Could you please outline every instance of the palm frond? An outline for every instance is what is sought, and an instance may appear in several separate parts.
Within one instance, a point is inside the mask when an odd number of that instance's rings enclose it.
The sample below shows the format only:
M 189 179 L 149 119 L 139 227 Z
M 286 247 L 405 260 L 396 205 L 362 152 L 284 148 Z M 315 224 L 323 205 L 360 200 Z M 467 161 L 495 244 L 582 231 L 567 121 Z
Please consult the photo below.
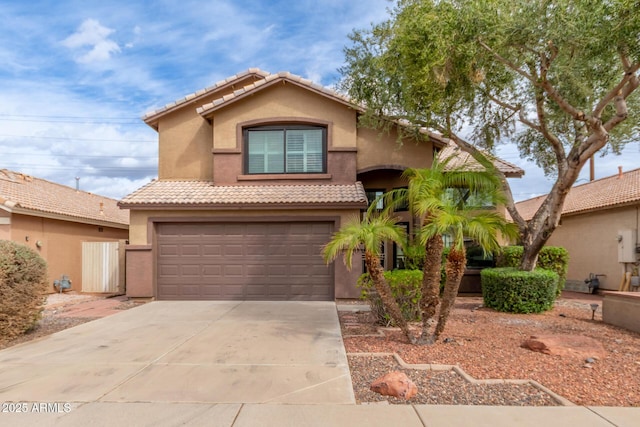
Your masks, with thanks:
M 387 215 L 368 211 L 362 219 L 356 217 L 349 220 L 339 231 L 335 232 L 332 238 L 323 248 L 322 252 L 325 262 L 329 263 L 333 261 L 342 253 L 344 254 L 344 261 L 347 268 L 351 269 L 353 256 L 362 247 L 376 256 L 380 256 L 382 244 L 389 239 L 402 246 L 406 239 L 404 228 L 397 224 L 398 219 Z

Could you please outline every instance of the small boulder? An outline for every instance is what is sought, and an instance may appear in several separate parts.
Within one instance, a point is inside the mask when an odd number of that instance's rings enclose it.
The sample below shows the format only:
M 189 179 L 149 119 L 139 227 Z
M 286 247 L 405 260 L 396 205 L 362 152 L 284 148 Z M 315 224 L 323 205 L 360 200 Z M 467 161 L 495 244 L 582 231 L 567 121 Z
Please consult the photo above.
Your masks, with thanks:
M 416 384 L 408 378 L 405 373 L 397 371 L 393 371 L 379 378 L 372 383 L 370 387 L 371 390 L 382 395 L 391 396 L 406 400 L 410 399 L 416 395 L 418 391 Z
M 592 338 L 580 335 L 562 334 L 556 335 L 544 335 L 532 336 L 521 345 L 521 347 L 546 354 L 562 356 L 577 356 L 583 358 L 604 358 L 606 355 L 606 351 L 600 342 Z

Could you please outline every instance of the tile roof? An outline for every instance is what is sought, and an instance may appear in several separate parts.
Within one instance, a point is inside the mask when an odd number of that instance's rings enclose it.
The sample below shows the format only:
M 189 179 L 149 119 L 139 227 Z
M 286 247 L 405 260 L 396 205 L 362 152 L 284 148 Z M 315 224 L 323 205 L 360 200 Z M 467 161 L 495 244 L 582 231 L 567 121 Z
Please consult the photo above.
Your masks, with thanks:
M 568 194 L 562 211 L 562 215 L 575 214 L 589 211 L 605 209 L 635 203 L 640 204 L 640 168 L 603 178 L 573 187 Z M 523 201 L 516 204 L 517 210 L 525 220 L 531 219 L 547 196 L 543 195 L 538 197 Z
M 223 89 L 228 89 L 239 83 L 252 77 L 255 78 L 254 82 L 196 108 L 197 113 L 205 116 L 220 108 L 251 94 L 258 90 L 268 87 L 279 82 L 286 81 L 308 89 L 360 111 L 364 111 L 364 107 L 356 104 L 347 96 L 297 75 L 285 71 L 274 74 L 255 68 L 249 69 L 227 78 L 211 86 L 192 93 L 161 108 L 147 113 L 142 118 L 146 123 L 157 130 L 157 121 L 160 116 L 190 103 L 195 103 L 203 98 Z M 423 128 L 421 132 L 430 136 L 437 145 L 445 145 L 444 139 L 441 134 Z M 409 122 L 397 119 L 396 123 L 401 126 L 409 126 Z
M 267 73 L 264 78 L 237 90 L 202 106 L 195 110 L 200 114 L 205 116 L 218 109 L 240 99 L 241 99 L 262 88 L 270 86 L 282 81 L 286 81 L 314 91 L 322 95 L 333 99 L 339 102 L 361 110 L 362 108 L 357 106 L 347 97 L 335 91 L 318 84 L 313 83 L 312 81 L 293 74 L 289 72 L 281 72 L 274 74 Z
M 199 90 L 171 103 L 167 104 L 163 107 L 145 114 L 142 119 L 148 124 L 154 121 L 159 116 L 189 102 L 195 102 L 203 97 L 209 95 L 222 88 L 231 86 L 235 83 L 246 78 L 252 77 L 263 79 L 271 74 L 256 68 L 249 68 L 248 70 L 244 71 L 220 81 L 209 87 Z
M 356 204 L 366 206 L 367 200 L 362 184 L 358 182 L 348 185 L 335 185 L 331 184 L 313 185 L 245 185 L 217 186 L 209 181 L 183 181 L 155 180 L 122 199 L 119 204 L 126 207 L 181 206 L 189 207 L 200 206 L 204 207 L 248 205 L 260 207 L 268 207 L 306 204 L 313 205 L 340 204 Z
M 451 158 L 447 166 L 450 168 L 463 168 L 467 170 L 482 170 L 481 165 L 468 153 L 464 151 L 453 142 L 449 142 L 447 146 L 440 151 L 439 158 L 442 159 Z M 494 166 L 508 177 L 521 177 L 525 174 L 524 170 L 513 164 L 499 158 L 493 157 Z
M 54 216 L 81 223 L 97 223 L 124 228 L 129 225 L 129 211 L 120 209 L 116 200 L 82 191 L 77 191 L 73 188 L 16 172 L 0 169 L 0 207 L 12 212 L 25 213 L 38 216 Z

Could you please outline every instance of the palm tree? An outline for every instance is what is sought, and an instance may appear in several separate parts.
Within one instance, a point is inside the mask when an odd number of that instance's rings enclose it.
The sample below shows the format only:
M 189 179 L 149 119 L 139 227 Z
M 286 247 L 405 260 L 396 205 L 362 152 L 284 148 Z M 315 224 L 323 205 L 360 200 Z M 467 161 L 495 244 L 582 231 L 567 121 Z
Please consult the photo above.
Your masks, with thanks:
M 408 179 L 408 188 L 394 190 L 386 194 L 387 199 L 385 204 L 390 211 L 401 205 L 408 205 L 409 211 L 414 218 L 420 218 L 420 228 L 430 221 L 431 211 L 438 207 L 432 204 L 440 200 L 436 197 L 442 192 L 441 188 L 445 184 L 443 171 L 444 167 L 435 159 L 431 169 L 407 169 L 402 176 Z M 441 235 L 435 234 L 419 241 L 425 248 L 425 256 L 422 269 L 423 275 L 421 286 L 421 297 L 419 302 L 422 322 L 422 333 L 418 340 L 419 343 L 426 343 L 430 320 L 436 314 L 440 299 L 440 285 L 441 267 L 444 245 Z
M 456 203 L 451 203 L 445 200 L 438 211 L 431 217 L 430 222 L 421 229 L 422 238 L 427 239 L 435 235 L 448 234 L 454 238 L 445 262 L 446 280 L 436 327 L 431 337 L 426 339 L 426 342 L 433 342 L 437 341 L 444 329 L 457 295 L 466 265 L 466 256 L 465 239 L 470 239 L 477 243 L 485 252 L 499 251 L 501 246 L 498 237 L 499 235 L 513 237 L 517 235 L 517 229 L 513 223 L 509 223 L 499 214 L 493 211 L 480 211 L 474 206 L 467 206 L 461 207 Z
M 499 214 L 481 209 L 478 202 L 488 200 L 494 205 L 503 201 L 500 182 L 490 165 L 482 171 L 448 167 L 451 159 L 439 160 L 435 159 L 430 169 L 408 169 L 403 175 L 410 181 L 406 190 L 395 190 L 387 195 L 387 209 L 392 210 L 400 204 L 408 204 L 412 216 L 420 218 L 420 227 L 416 236 L 425 247 L 420 306 L 422 318 L 422 331 L 418 343 L 433 343 L 439 336 L 443 330 L 456 297 L 466 267 L 466 254 L 464 244 L 464 236 L 475 239 L 484 251 L 499 250 L 500 246 L 496 236 L 500 233 L 506 236 L 513 236 L 514 230 Z M 442 238 L 443 234 L 454 235 L 454 243 L 448 255 L 445 267 L 447 278 L 435 333 L 429 336 L 429 321 L 436 314 L 440 300 L 441 265 L 444 246 Z
M 397 225 L 397 219 L 385 214 L 380 214 L 370 211 L 365 214 L 363 219 L 355 218 L 344 225 L 323 248 L 323 256 L 327 264 L 335 259 L 344 251 L 344 263 L 351 270 L 353 254 L 364 245 L 364 254 L 365 264 L 375 288 L 382 302 L 384 308 L 404 334 L 410 343 L 416 342 L 411 334 L 406 320 L 403 316 L 397 302 L 393 296 L 390 288 L 384 277 L 384 271 L 381 265 L 380 256 L 381 248 L 385 241 L 391 240 L 401 245 L 405 239 L 403 228 Z

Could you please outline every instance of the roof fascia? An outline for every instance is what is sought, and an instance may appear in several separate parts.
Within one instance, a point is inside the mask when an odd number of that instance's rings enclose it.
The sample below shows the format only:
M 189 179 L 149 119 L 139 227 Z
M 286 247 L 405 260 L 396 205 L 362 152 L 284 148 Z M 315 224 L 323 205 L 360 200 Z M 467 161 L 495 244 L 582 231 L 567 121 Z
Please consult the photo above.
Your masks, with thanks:
M 279 204 L 258 203 L 244 204 L 239 203 L 219 204 L 204 203 L 200 204 L 152 203 L 121 203 L 120 206 L 131 210 L 165 210 L 169 209 L 176 210 L 208 210 L 212 209 L 221 210 L 271 210 L 314 209 L 318 210 L 335 209 L 359 209 L 366 208 L 367 202 L 344 202 L 322 203 L 301 203 Z
M 14 207 L 10 212 L 13 214 L 18 214 L 42 218 L 73 222 L 90 225 L 103 226 L 128 230 L 130 225 L 105 220 L 103 221 L 94 219 L 78 217 L 69 215 L 59 214 L 32 210 L 19 207 Z
M 206 88 L 192 94 L 188 95 L 180 100 L 176 101 L 169 107 L 166 106 L 161 108 L 155 112 L 144 116 L 142 118 L 145 123 L 156 131 L 158 130 L 158 123 L 161 118 L 181 108 L 192 104 L 202 100 L 202 98 L 208 97 L 218 92 L 231 88 L 239 82 L 253 77 L 255 81 L 265 78 L 269 73 L 258 71 L 249 71 L 248 73 L 228 81 L 221 82 L 219 86 L 217 84 L 208 88 Z
M 338 96 L 334 96 L 319 88 L 313 87 L 316 85 L 309 85 L 303 84 L 286 76 L 279 76 L 241 93 L 228 100 L 222 102 L 216 105 L 215 103 L 208 108 L 199 107 L 197 111 L 203 118 L 209 118 L 214 112 L 224 108 L 267 88 L 271 87 L 280 83 L 291 84 L 322 96 L 358 111 L 363 111 L 362 107 L 360 107 Z

